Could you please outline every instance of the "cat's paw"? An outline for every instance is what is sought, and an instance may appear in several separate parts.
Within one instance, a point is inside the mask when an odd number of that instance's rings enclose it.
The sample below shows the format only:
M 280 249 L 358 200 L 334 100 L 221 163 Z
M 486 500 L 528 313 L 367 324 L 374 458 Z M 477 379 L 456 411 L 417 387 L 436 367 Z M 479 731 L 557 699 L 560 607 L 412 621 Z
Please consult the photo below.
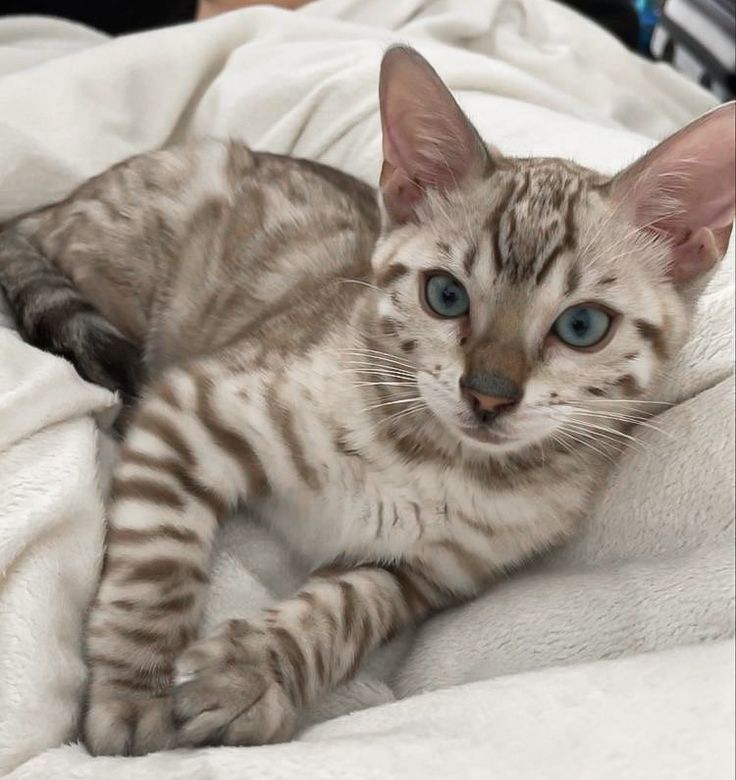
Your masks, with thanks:
M 174 692 L 174 716 L 178 725 L 179 744 L 183 746 L 220 744 L 229 745 L 259 745 L 280 742 L 290 739 L 295 729 L 296 713 L 293 705 L 269 663 L 267 641 L 261 632 L 254 631 L 250 636 L 244 634 L 241 621 L 233 621 L 218 635 L 213 638 L 195 643 L 176 662 L 176 685 Z
M 140 755 L 176 747 L 176 733 L 172 716 L 172 702 L 169 697 L 143 693 L 117 694 L 113 691 L 93 691 L 89 698 L 83 721 L 82 736 L 84 744 L 92 755 Z

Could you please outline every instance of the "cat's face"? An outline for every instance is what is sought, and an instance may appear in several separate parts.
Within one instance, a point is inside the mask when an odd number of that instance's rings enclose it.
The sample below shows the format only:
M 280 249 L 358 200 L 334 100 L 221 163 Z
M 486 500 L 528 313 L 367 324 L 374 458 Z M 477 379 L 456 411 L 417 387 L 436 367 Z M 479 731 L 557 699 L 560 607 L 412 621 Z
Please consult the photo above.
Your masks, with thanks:
M 439 77 L 416 52 L 398 46 L 384 56 L 380 84 L 384 161 L 380 178 L 385 230 L 372 260 L 377 293 L 370 325 L 384 363 L 398 381 L 382 385 L 382 393 L 403 396 L 383 406 L 409 420 L 411 408 L 431 411 L 432 433 L 482 449 L 512 451 L 555 438 L 563 447 L 578 443 L 603 453 L 626 439 L 626 430 L 655 399 L 657 381 L 686 339 L 695 293 L 725 253 L 734 214 L 734 104 L 728 104 L 696 120 L 611 180 L 561 159 L 511 160 L 486 147 Z
M 635 418 L 634 399 L 651 399 L 651 393 L 666 363 L 682 344 L 690 316 L 683 300 L 665 277 L 666 253 L 625 225 L 601 177 L 557 160 L 506 161 L 472 189 L 427 204 L 420 220 L 390 232 L 374 258 L 377 282 L 385 292 L 376 303 L 376 321 L 382 347 L 415 371 L 418 394 L 450 436 L 494 450 L 513 450 L 555 437 L 563 443 L 605 441 L 611 419 Z

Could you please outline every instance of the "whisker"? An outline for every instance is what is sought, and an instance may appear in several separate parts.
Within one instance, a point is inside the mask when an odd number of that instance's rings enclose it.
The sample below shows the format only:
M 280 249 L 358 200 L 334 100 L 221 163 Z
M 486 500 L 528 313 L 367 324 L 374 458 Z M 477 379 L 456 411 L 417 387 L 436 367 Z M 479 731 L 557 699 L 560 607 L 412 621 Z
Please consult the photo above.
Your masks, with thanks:
M 581 446 L 589 448 L 611 463 L 615 465 L 616 461 L 609 454 L 595 446 L 591 441 L 587 440 L 589 437 L 586 435 L 578 432 L 578 434 L 586 438 L 580 438 L 571 432 L 569 431 L 563 431 L 561 430 L 557 433 L 570 439 L 575 443 Z M 568 451 L 572 453 L 573 451 L 571 447 Z
M 627 444 L 620 439 L 615 437 L 610 431 L 612 429 L 602 429 L 599 425 L 597 430 L 588 427 L 586 423 L 582 421 L 567 421 L 566 426 L 572 430 L 606 444 L 617 449 L 617 453 L 620 453 Z M 636 444 L 643 448 L 643 445 L 637 440 Z
M 363 280 L 352 279 L 346 278 L 339 278 L 336 280 L 342 284 L 355 284 L 367 287 L 383 294 L 386 291 L 375 285 Z
M 642 426 L 652 430 L 674 441 L 677 439 L 672 433 L 648 421 L 650 418 L 646 418 L 635 415 L 628 415 L 617 413 L 608 413 L 601 411 L 596 411 L 580 409 L 575 409 L 576 414 L 629 423 Z
M 598 425 L 585 421 L 576 421 L 578 425 L 582 425 L 585 429 L 592 431 L 598 431 L 602 432 L 601 435 L 613 435 L 629 441 L 633 444 L 642 448 L 642 449 L 646 449 L 645 444 L 635 437 L 611 427 Z
M 588 399 L 576 401 L 576 403 L 606 404 L 611 403 L 637 405 L 659 405 L 672 406 L 676 405 L 675 402 L 629 399 L 602 399 Z
M 395 399 L 370 406 L 362 410 L 362 412 L 371 411 L 377 409 L 402 403 L 407 403 L 419 401 L 423 401 L 423 397 L 419 396 L 409 398 L 405 399 Z
M 420 403 L 408 409 L 404 409 L 397 412 L 382 420 L 377 424 L 381 425 L 390 422 L 394 422 L 402 418 L 426 409 L 426 403 Z
M 382 381 L 377 382 L 361 382 L 354 385 L 356 387 L 381 386 L 408 387 L 416 387 L 415 383 L 409 382 L 400 382 Z
M 335 373 L 359 373 L 357 372 L 371 373 L 382 376 L 389 376 L 393 378 L 416 379 L 416 374 L 411 373 L 388 366 L 378 366 L 368 363 L 352 362 L 348 361 L 348 365 L 355 366 L 352 368 L 340 369 Z
M 371 349 L 347 348 L 341 348 L 336 351 L 350 355 L 359 357 L 368 358 L 394 363 L 410 368 L 415 368 L 411 362 L 389 353 Z

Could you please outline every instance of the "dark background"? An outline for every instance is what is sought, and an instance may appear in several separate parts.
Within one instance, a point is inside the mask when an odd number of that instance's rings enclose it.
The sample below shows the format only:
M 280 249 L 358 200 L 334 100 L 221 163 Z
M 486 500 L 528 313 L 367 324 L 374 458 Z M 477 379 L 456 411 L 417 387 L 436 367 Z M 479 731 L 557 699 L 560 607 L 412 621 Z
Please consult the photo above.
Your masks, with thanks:
M 194 20 L 198 0 L 111 0 L 9 0 L 0 0 L 0 15 L 23 14 L 38 14 L 58 16 L 83 23 L 112 35 L 116 35 L 145 30 Z M 562 0 L 568 5 L 595 20 L 608 29 L 628 46 L 633 49 L 637 49 L 639 34 L 638 18 L 630 0 Z

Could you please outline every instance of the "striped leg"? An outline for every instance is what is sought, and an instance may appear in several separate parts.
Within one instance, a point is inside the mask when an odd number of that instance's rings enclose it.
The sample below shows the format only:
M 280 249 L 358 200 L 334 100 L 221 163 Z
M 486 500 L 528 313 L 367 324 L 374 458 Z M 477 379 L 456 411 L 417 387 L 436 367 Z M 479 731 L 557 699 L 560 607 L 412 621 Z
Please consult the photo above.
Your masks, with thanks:
M 109 516 L 106 558 L 99 590 L 90 614 L 87 647 L 90 676 L 83 733 L 88 748 L 95 754 L 137 754 L 174 746 L 175 738 L 169 693 L 175 658 L 195 636 L 208 575 L 212 545 L 218 525 L 238 498 L 263 485 L 262 473 L 253 471 L 253 462 L 244 467 L 238 456 L 249 448 L 245 439 L 222 422 L 212 388 L 203 379 L 177 371 L 164 379 L 142 402 L 128 432 L 115 475 Z
M 288 739 L 293 733 L 296 711 L 314 702 L 329 689 L 352 676 L 365 654 L 395 634 L 404 624 L 423 618 L 432 608 L 443 606 L 449 598 L 435 585 L 407 566 L 390 569 L 370 566 L 328 570 L 313 576 L 295 598 L 277 605 L 256 622 L 231 620 L 212 638 L 193 644 L 177 662 L 176 715 L 180 725 L 180 744 L 263 744 Z

